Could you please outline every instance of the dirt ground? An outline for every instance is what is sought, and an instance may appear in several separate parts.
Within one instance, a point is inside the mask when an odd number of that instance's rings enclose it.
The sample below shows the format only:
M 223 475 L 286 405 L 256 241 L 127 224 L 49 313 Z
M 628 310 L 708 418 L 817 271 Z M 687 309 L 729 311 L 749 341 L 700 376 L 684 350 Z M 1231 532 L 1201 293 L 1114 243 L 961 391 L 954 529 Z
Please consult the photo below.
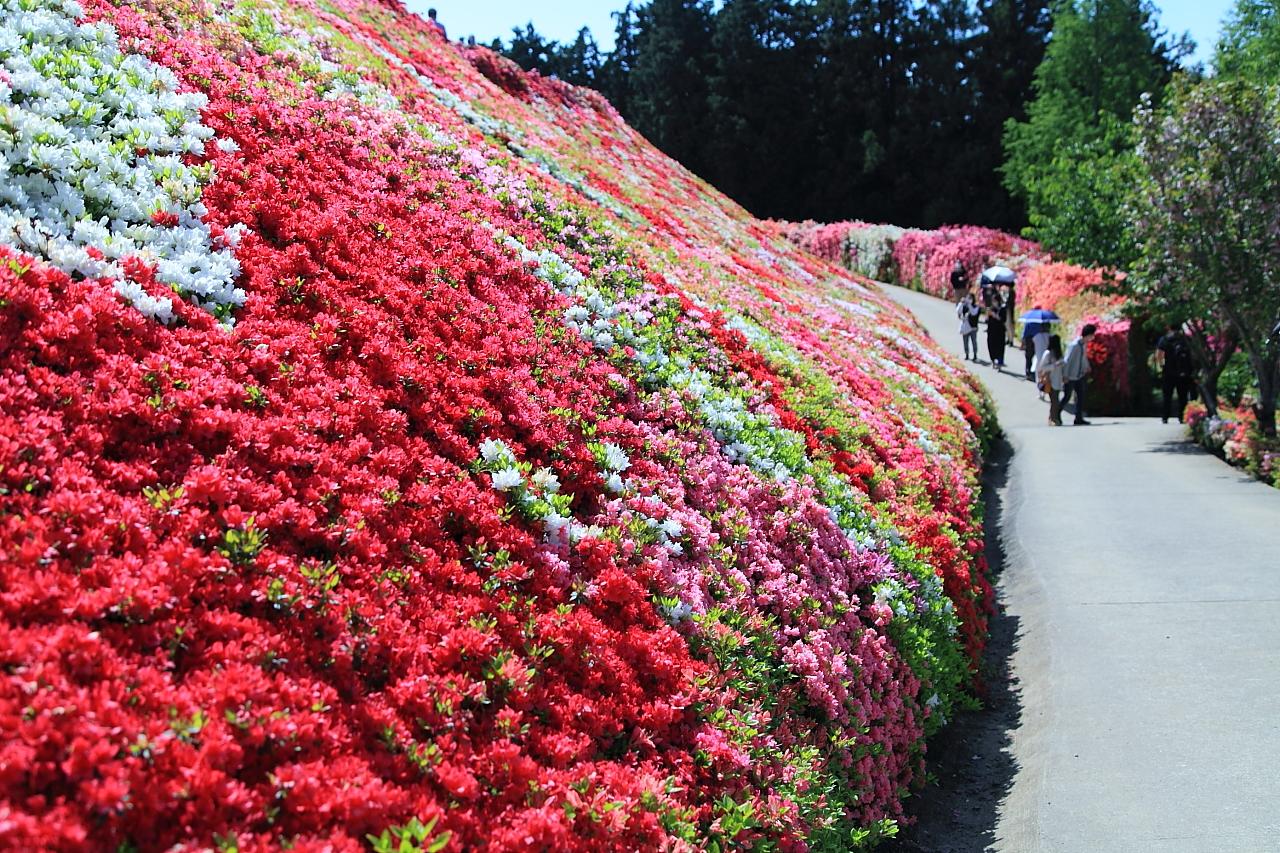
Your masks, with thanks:
M 1005 559 L 1000 533 L 1011 448 L 1004 442 L 994 450 L 984 473 L 986 503 L 987 555 L 997 593 L 997 611 L 990 621 L 990 638 L 983 670 L 983 709 L 961 715 L 931 742 L 926 760 L 931 781 L 906 804 L 916 823 L 902 830 L 898 838 L 881 846 L 886 853 L 975 853 L 993 846 L 999 805 L 1010 788 L 1017 766 L 1010 752 L 1011 733 L 1019 724 L 1022 711 L 1009 663 L 1019 635 L 1018 618 L 1007 613 L 1000 598 L 1000 578 Z

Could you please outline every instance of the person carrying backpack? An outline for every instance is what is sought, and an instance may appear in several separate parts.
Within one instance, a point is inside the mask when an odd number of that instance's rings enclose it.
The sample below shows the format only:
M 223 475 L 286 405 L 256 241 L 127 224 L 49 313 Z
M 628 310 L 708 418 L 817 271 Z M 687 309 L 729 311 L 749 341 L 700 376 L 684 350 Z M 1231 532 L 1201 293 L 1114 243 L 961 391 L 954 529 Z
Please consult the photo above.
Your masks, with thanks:
M 1190 345 L 1178 324 L 1170 324 L 1166 333 L 1157 343 L 1157 361 L 1161 367 L 1162 393 L 1163 400 L 1162 423 L 1168 423 L 1173 399 L 1176 393 L 1178 402 L 1177 419 L 1182 423 L 1194 374 L 1194 361 Z

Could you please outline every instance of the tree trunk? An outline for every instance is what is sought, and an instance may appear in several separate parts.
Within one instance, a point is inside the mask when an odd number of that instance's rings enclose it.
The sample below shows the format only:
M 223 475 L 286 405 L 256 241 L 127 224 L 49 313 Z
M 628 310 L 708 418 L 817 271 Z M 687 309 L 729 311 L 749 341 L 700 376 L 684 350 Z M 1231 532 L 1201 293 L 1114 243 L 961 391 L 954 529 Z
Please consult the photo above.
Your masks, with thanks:
M 1238 348 L 1234 338 L 1230 333 L 1222 335 L 1223 341 L 1220 351 L 1215 351 L 1210 342 L 1208 333 L 1204 328 L 1189 322 L 1190 338 L 1194 355 L 1199 367 L 1196 373 L 1199 390 L 1209 416 L 1215 418 L 1218 414 L 1218 383 L 1221 375 Z
M 1262 434 L 1270 438 L 1275 438 L 1277 434 L 1276 419 L 1276 411 L 1277 397 L 1280 392 L 1280 356 L 1272 355 L 1257 370 L 1257 378 L 1259 390 L 1259 398 L 1254 410 L 1259 429 Z

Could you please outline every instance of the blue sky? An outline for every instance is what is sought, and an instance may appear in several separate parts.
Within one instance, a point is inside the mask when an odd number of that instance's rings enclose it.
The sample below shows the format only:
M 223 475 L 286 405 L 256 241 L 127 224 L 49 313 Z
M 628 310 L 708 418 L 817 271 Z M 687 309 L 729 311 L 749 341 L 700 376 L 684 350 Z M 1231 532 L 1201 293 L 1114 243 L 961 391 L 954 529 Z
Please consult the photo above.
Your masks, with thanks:
M 454 39 L 473 35 L 486 44 L 496 36 L 508 40 L 512 29 L 532 20 L 537 30 L 547 37 L 563 41 L 573 39 L 580 27 L 587 25 L 604 48 L 612 45 L 613 23 L 610 13 L 625 6 L 625 0 L 558 0 L 540 3 L 529 0 L 406 0 L 410 9 L 424 15 L 431 5 L 438 10 L 439 18 Z M 1174 33 L 1189 31 L 1198 45 L 1197 58 L 1206 59 L 1211 56 L 1221 21 L 1232 5 L 1231 0 L 1157 0 L 1162 26 Z

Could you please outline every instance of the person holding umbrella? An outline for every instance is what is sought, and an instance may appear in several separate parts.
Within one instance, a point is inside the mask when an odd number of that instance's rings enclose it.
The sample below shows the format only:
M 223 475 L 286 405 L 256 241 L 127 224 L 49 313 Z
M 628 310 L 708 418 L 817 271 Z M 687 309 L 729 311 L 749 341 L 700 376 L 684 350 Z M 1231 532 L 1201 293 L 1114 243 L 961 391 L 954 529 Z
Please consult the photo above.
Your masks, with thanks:
M 981 302 L 984 308 L 991 309 L 993 302 L 993 296 L 995 296 L 996 287 L 995 283 L 990 280 L 985 272 L 980 276 L 979 283 L 979 290 Z
M 1034 381 L 1035 377 L 1034 367 L 1048 346 L 1050 325 L 1061 320 L 1056 313 L 1037 307 L 1020 317 L 1018 321 L 1024 324 L 1022 339 L 1025 361 L 1025 374 L 1027 379 Z
M 1002 301 L 1006 311 L 1006 345 L 1013 345 L 1013 332 L 1011 320 L 1016 317 L 1015 296 L 1016 274 L 1009 266 L 996 265 L 987 268 L 982 274 L 983 279 L 992 283 L 992 295 L 998 295 L 999 287 L 1007 288 L 1007 294 Z M 991 305 L 984 289 L 984 304 Z

